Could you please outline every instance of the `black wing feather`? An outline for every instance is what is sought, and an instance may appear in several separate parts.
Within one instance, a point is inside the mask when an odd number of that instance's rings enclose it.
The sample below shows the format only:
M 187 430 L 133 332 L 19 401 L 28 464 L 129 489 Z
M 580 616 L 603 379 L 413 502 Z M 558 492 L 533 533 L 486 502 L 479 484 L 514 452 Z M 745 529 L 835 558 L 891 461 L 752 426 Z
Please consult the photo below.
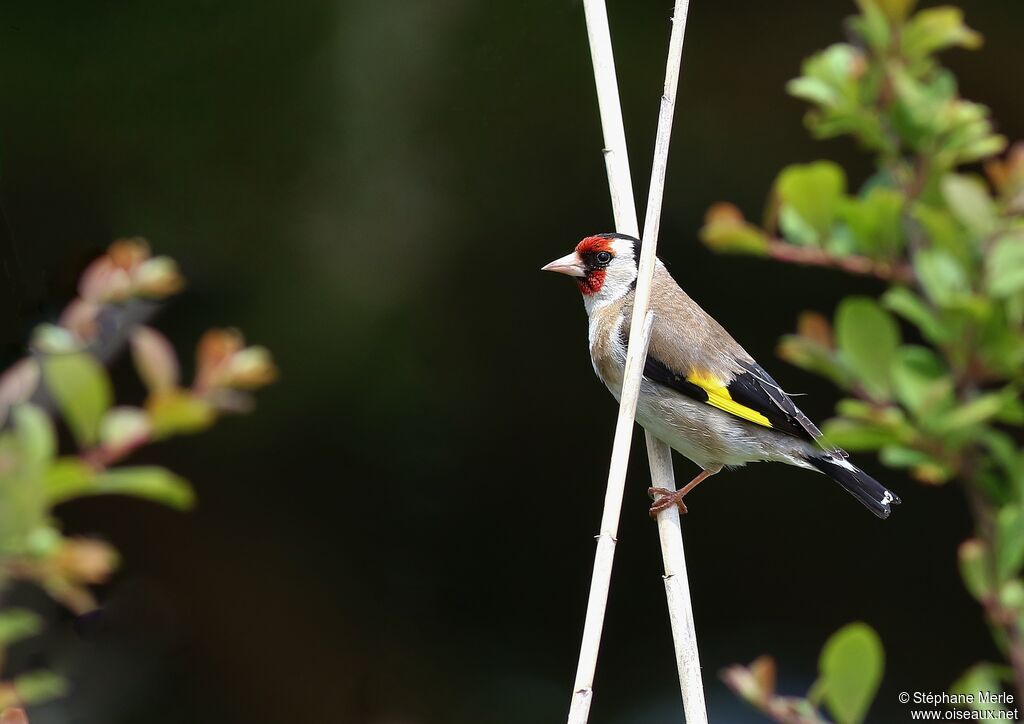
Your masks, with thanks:
M 756 362 L 739 361 L 740 366 L 747 371 L 738 376 L 737 381 L 743 379 L 742 390 L 733 395 L 736 400 L 753 407 L 755 402 L 759 403 L 758 408 L 774 423 L 772 415 L 763 410 L 765 398 L 780 412 L 784 415 L 787 422 L 787 431 L 820 444 L 831 451 L 841 452 L 824 443 L 821 431 L 793 402 L 789 395 L 785 393 L 775 380 Z M 747 401 L 742 395 L 750 393 L 753 400 Z M 732 395 L 734 382 L 727 387 Z
M 644 376 L 650 380 L 670 388 L 700 402 L 707 402 L 709 398 L 707 391 L 695 384 L 685 379 L 683 375 L 676 373 L 663 363 L 649 354 L 645 360 Z
M 745 371 L 738 374 L 725 386 L 733 400 L 762 414 L 768 419 L 773 429 L 813 442 L 822 443 L 822 433 L 793 402 L 769 374 L 755 362 L 736 361 Z M 708 393 L 703 388 L 686 379 L 684 375 L 677 373 L 659 360 L 648 354 L 643 375 L 652 381 L 670 388 L 700 402 L 708 402 Z

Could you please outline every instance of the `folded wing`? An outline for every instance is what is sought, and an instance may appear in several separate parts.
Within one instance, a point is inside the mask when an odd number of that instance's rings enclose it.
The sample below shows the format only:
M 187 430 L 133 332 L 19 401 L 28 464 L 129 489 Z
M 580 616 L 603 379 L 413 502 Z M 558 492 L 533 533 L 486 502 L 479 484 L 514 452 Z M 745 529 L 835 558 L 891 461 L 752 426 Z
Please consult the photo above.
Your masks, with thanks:
M 731 414 L 746 421 L 817 443 L 833 453 L 838 451 L 824 443 L 821 432 L 761 366 L 752 361 L 736 359 L 735 364 L 741 371 L 726 379 L 703 369 L 677 370 L 650 354 L 645 364 L 644 375 L 650 380 Z

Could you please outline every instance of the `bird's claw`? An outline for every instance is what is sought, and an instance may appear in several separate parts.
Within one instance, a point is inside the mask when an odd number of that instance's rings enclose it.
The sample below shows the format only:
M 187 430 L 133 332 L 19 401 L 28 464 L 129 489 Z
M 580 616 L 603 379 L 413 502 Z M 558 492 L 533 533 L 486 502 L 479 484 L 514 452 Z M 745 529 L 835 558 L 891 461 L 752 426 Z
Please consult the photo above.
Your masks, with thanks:
M 657 518 L 658 513 L 668 508 L 674 504 L 678 506 L 680 514 L 686 514 L 688 510 L 683 500 L 685 494 L 683 490 L 671 490 L 666 488 L 656 487 L 652 487 L 648 489 L 648 494 L 654 501 L 650 508 L 650 514 L 653 520 Z

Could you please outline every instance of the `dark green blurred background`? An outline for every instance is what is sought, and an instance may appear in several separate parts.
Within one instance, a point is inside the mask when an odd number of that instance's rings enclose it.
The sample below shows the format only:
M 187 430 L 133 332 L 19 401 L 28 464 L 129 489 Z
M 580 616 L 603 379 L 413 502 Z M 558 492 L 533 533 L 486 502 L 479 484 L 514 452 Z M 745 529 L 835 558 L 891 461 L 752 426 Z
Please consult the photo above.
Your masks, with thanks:
M 14 360 L 31 325 L 59 312 L 85 263 L 115 237 L 140 234 L 181 262 L 191 284 L 159 321 L 185 354 L 205 327 L 235 325 L 273 350 L 283 373 L 251 417 L 227 420 L 206 436 L 176 440 L 145 453 L 193 480 L 201 505 L 187 516 L 136 501 L 97 498 L 61 509 L 68 532 L 103 534 L 124 552 L 123 570 L 103 593 L 105 610 L 80 622 L 53 612 L 54 629 L 27 657 L 70 674 L 75 693 L 35 714 L 38 722 L 342 722 L 384 724 L 555 722 L 564 717 L 573 678 L 616 409 L 589 367 L 584 311 L 572 284 L 537 270 L 587 234 L 612 227 L 581 2 L 574 0 L 518 2 L 323 0 L 4 1 L 0 15 L 0 200 L 5 218 L 4 361 Z M 717 680 L 720 668 L 770 651 L 780 659 L 782 689 L 802 694 L 814 678 L 819 645 L 842 623 L 863 619 L 881 632 L 888 668 L 871 721 L 903 721 L 898 691 L 942 691 L 973 662 L 997 654 L 955 570 L 955 548 L 971 529 L 957 488 L 928 489 L 885 471 L 905 503 L 888 522 L 877 521 L 838 488 L 805 471 L 762 465 L 718 477 L 693 496 L 684 531 L 712 721 L 759 722 Z M 707 205 L 728 198 L 757 219 L 773 175 L 785 164 L 831 156 L 862 181 L 870 165 L 849 142 L 811 142 L 801 124 L 803 106 L 782 91 L 805 55 L 840 39 L 851 2 L 692 1 L 660 251 L 678 280 L 790 389 L 813 393 L 801 404 L 814 418 L 828 417 L 837 391 L 773 358 L 774 342 L 806 307 L 830 312 L 843 294 L 879 292 L 871 281 L 744 258 L 713 257 L 695 239 Z M 678 721 L 681 715 L 642 448 L 637 444 L 625 505 L 592 723 Z M 614 1 L 610 9 L 634 173 L 644 199 L 672 3 Z M 987 47 L 946 55 L 967 96 L 991 105 L 1004 134 L 1024 137 L 1020 44 L 1024 5 L 1012 0 L 973 0 L 962 5 Z M 125 364 L 116 370 L 128 400 L 142 395 Z M 680 480 L 695 469 L 679 459 Z

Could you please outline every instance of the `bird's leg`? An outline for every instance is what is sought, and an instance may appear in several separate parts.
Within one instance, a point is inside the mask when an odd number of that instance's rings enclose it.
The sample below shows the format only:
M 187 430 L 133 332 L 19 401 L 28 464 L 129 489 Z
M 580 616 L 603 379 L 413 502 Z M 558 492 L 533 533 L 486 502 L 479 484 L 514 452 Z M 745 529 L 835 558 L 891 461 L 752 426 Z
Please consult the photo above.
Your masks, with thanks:
M 678 506 L 681 514 L 686 514 L 688 511 L 683 499 L 688 493 L 704 480 L 720 471 L 720 468 L 702 470 L 697 476 L 682 488 L 674 491 L 666 488 L 654 487 L 648 489 L 648 494 L 655 500 L 650 509 L 650 516 L 655 519 L 658 513 L 674 504 Z

